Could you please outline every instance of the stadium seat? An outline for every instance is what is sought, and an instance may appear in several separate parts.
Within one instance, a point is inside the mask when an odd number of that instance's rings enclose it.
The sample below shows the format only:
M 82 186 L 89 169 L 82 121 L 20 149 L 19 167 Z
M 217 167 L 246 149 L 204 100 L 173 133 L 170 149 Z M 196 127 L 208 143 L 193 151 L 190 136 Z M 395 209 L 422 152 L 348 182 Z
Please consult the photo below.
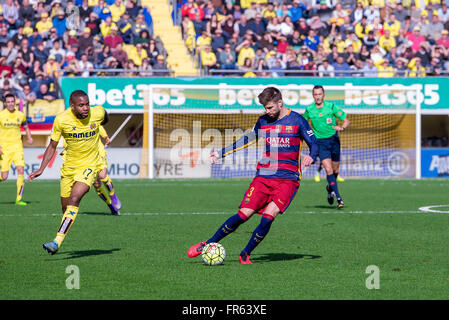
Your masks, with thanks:
M 170 9 L 168 5 L 165 1 L 151 0 L 142 0 L 142 5 L 147 6 L 150 8 L 153 19 L 155 37 L 159 36 L 167 52 L 167 66 L 174 71 L 174 76 L 182 75 L 183 76 L 198 76 L 198 70 L 194 67 L 194 63 L 191 56 L 189 54 L 182 39 L 182 34 L 179 26 L 174 26 L 171 18 L 170 18 Z

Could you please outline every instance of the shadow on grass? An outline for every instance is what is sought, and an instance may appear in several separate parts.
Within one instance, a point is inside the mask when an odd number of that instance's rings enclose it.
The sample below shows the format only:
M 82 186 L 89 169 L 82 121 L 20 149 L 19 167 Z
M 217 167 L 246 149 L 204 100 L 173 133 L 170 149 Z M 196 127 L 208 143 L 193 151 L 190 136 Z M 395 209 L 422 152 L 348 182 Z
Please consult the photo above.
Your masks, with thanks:
M 102 255 L 107 254 L 111 254 L 116 251 L 117 251 L 121 250 L 118 248 L 113 248 L 115 249 L 105 250 L 98 250 L 100 249 L 94 250 L 80 250 L 76 251 L 62 252 L 56 254 L 59 255 L 69 255 L 66 257 L 54 260 L 67 260 L 81 258 L 92 256 Z M 49 259 L 52 260 L 54 259 Z
M 78 214 L 85 215 L 96 215 L 109 216 L 113 216 L 110 212 L 106 211 L 102 212 L 81 212 Z
M 305 259 L 318 259 L 322 257 L 317 255 L 303 254 L 299 254 L 277 253 L 269 253 L 263 255 L 251 257 L 251 260 L 256 261 L 265 261 L 269 262 L 274 261 L 284 261 L 288 260 Z
M 2 204 L 9 205 L 15 205 L 15 201 L 2 201 L 1 200 L 0 205 Z M 23 201 L 26 202 L 28 204 L 33 204 L 40 203 L 40 201 Z M 18 206 L 16 207 L 21 207 L 19 206 Z

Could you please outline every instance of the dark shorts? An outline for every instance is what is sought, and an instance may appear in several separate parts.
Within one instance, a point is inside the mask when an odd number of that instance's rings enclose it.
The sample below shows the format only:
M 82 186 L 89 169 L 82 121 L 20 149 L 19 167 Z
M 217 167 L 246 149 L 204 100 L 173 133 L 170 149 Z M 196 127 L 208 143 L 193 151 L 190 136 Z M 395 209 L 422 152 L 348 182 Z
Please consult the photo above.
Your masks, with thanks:
M 320 161 L 324 160 L 325 159 L 330 159 L 335 162 L 339 162 L 340 160 L 340 141 L 339 136 L 336 134 L 329 138 L 321 139 L 317 139 L 319 147 L 319 157 Z
M 266 208 L 268 204 L 272 201 L 276 204 L 282 213 L 286 210 L 295 196 L 299 187 L 299 181 L 288 179 L 271 179 L 258 176 L 254 178 L 244 196 L 239 208 L 249 208 L 254 210 L 258 213 L 262 214 Z

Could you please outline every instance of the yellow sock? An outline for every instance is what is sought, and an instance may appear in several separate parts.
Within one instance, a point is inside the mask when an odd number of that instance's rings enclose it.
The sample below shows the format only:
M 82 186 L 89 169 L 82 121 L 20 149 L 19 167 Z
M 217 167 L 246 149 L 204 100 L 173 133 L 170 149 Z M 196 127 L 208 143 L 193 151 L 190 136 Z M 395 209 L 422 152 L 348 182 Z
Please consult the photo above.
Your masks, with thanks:
M 109 205 L 112 203 L 111 199 L 110 199 L 108 194 L 105 189 L 103 185 L 102 184 L 99 188 L 95 188 L 96 191 L 99 197 Z
M 17 185 L 17 194 L 16 201 L 18 201 L 22 199 L 22 197 L 24 186 L 24 175 L 18 175 L 16 183 Z
M 79 208 L 75 206 L 70 206 L 69 204 L 66 209 L 65 213 L 64 213 L 62 221 L 57 233 L 55 240 L 58 244 L 58 247 L 60 247 L 65 238 L 65 237 L 73 224 L 77 216 Z
M 111 178 L 107 175 L 104 179 L 100 179 L 105 185 L 107 187 L 110 196 L 113 196 L 115 193 Z

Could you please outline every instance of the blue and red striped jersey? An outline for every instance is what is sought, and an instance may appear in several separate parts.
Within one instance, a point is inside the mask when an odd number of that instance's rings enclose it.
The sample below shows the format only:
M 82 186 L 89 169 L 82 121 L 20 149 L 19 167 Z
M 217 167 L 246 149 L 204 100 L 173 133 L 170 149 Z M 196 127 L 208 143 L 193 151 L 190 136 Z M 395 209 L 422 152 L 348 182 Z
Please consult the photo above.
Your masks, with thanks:
M 266 114 L 260 117 L 251 132 L 243 136 L 231 145 L 223 149 L 218 153 L 222 158 L 232 153 L 247 147 L 254 142 L 261 136 L 264 140 L 264 149 L 261 160 L 257 164 L 256 176 L 260 176 L 268 178 L 289 179 L 299 180 L 301 177 L 301 160 L 300 155 L 303 142 L 305 141 L 309 147 L 310 155 L 315 162 L 318 155 L 318 146 L 316 138 L 309 124 L 302 115 L 289 109 L 288 114 L 279 120 L 273 120 Z

